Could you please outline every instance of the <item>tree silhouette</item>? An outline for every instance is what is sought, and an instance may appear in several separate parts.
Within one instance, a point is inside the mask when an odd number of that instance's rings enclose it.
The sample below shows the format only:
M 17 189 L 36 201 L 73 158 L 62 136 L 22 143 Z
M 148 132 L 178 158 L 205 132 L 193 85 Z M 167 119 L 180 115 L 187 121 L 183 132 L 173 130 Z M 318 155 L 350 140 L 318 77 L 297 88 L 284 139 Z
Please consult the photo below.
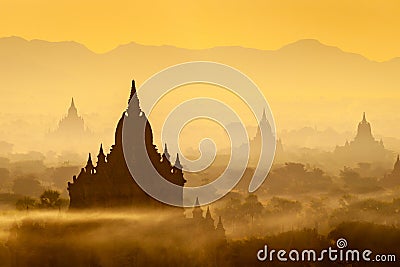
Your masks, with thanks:
M 61 206 L 62 201 L 60 198 L 60 194 L 58 191 L 54 190 L 46 190 L 41 194 L 40 199 L 40 206 L 43 208 L 60 208 Z
M 227 223 L 232 225 L 232 231 L 235 231 L 235 225 L 238 220 L 243 217 L 242 203 L 240 199 L 233 197 L 229 199 L 224 207 L 220 209 L 217 209 L 217 213 L 221 215 Z
M 18 200 L 16 204 L 16 208 L 19 210 L 28 210 L 34 208 L 36 205 L 36 200 L 30 197 L 23 197 L 23 198 Z
M 298 213 L 300 212 L 302 208 L 302 204 L 300 202 L 278 197 L 274 197 L 269 201 L 268 205 L 268 209 L 269 207 L 270 211 L 277 214 L 282 213 Z
M 250 216 L 252 224 L 254 223 L 254 218 L 261 215 L 261 214 L 263 210 L 263 206 L 261 202 L 259 202 L 258 197 L 254 194 L 249 194 L 246 198 L 244 204 L 243 203 L 244 212 L 245 214 Z

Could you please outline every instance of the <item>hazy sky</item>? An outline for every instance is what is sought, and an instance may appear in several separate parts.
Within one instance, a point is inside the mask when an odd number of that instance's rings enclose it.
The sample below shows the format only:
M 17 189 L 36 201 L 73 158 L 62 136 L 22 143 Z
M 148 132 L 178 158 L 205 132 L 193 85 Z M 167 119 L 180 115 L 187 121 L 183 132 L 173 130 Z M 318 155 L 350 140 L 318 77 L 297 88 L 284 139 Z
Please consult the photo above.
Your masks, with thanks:
M 0 37 L 14 36 L 51 41 L 76 41 L 99 53 L 108 51 L 122 44 L 134 42 L 146 45 L 169 45 L 192 49 L 200 49 L 218 46 L 241 46 L 269 50 L 274 50 L 302 39 L 316 39 L 325 45 L 335 46 L 345 51 L 356 53 L 376 61 L 385 61 L 400 56 L 400 0 L 377 1 L 373 0 L 278 0 L 231 1 L 223 0 L 179 1 L 85 0 L 56 1 L 52 0 L 0 0 Z M 71 95 L 76 97 L 80 114 L 83 114 L 89 128 L 109 138 L 105 145 L 112 142 L 114 126 L 125 106 L 131 77 L 136 77 L 138 83 L 163 67 L 185 60 L 186 52 L 181 50 L 165 54 L 163 48 L 149 59 L 145 52 L 139 55 L 132 53 L 130 59 L 125 58 L 127 51 L 123 50 L 118 54 L 97 58 L 82 51 L 83 58 L 69 58 L 80 49 L 70 44 L 58 45 L 59 56 L 43 53 L 49 46 L 43 42 L 30 42 L 30 49 L 24 50 L 27 44 L 20 40 L 8 40 L 11 47 L 4 48 L 3 58 L 13 55 L 11 62 L 3 61 L 0 83 L 1 102 L 0 115 L 0 139 L 23 146 L 23 141 L 33 141 L 33 129 L 41 133 L 54 129 L 68 107 Z M 274 113 L 278 130 L 299 128 L 305 126 L 331 127 L 339 131 L 355 131 L 363 111 L 367 112 L 375 134 L 386 136 L 398 136 L 400 132 L 398 106 L 400 100 L 398 73 L 399 65 L 395 62 L 376 64 L 318 43 L 313 40 L 289 46 L 286 50 L 264 58 L 255 58 L 252 50 L 222 50 L 219 60 L 240 69 L 254 79 L 268 97 Z M 24 118 L 26 105 L 30 107 L 33 119 Z M 140 51 L 156 51 L 152 48 L 133 46 Z M 169 107 L 182 98 L 176 97 L 168 101 Z M 131 64 L 135 60 L 150 64 Z M 162 127 L 153 121 L 154 130 Z M 53 85 L 57 85 L 57 93 L 53 94 Z M 19 127 L 23 118 L 26 127 Z M 258 61 L 254 64 L 247 64 L 248 60 Z M 232 101 L 234 107 L 245 110 Z M 25 59 L 19 52 L 26 51 Z M 190 134 L 191 139 L 201 138 Z M 24 133 L 16 134 L 21 128 Z M 114 65 L 113 60 L 120 60 Z M 106 138 L 99 138 L 98 143 Z
M 225 45 L 234 45 L 265 49 L 276 49 L 286 44 L 300 39 L 309 38 L 317 39 L 326 44 L 337 46 L 344 50 L 361 54 L 373 60 L 384 61 L 400 55 L 400 1 L 396 0 L 325 0 L 321 1 L 309 0 L 281 0 L 277 1 L 263 0 L 244 1 L 212 0 L 190 1 L 171 0 L 167 1 L 97 0 L 71 0 L 65 1 L 43 0 L 0 0 L 0 37 L 11 36 L 19 36 L 29 39 L 42 39 L 50 41 L 59 41 L 70 40 L 82 43 L 97 52 L 105 52 L 119 45 L 133 41 L 148 45 L 170 45 L 187 48 L 202 48 Z

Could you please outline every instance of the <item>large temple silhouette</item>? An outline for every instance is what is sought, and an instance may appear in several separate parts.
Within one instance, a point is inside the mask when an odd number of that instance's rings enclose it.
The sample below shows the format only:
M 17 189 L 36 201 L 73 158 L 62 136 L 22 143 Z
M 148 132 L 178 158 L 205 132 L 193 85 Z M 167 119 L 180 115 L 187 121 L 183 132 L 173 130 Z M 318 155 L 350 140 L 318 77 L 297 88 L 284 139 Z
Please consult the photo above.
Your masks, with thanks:
M 382 140 L 378 141 L 373 136 L 370 123 L 367 121 L 365 112 L 364 111 L 362 121 L 358 124 L 357 133 L 353 141 L 350 142 L 346 141 L 345 146 L 336 146 L 334 153 L 337 158 L 348 163 L 371 162 L 384 162 L 390 160 L 393 156 L 392 152 L 386 149 L 385 148 Z
M 170 163 L 171 158 L 166 144 L 162 156 L 157 150 L 153 142 L 153 136 L 151 126 L 144 113 L 140 110 L 139 101 L 136 94 L 135 82 L 132 81 L 131 93 L 128 103 L 135 108 L 130 112 L 128 117 L 124 111 L 118 123 L 115 134 L 115 143 L 111 148 L 110 154 L 106 155 L 101 144 L 95 166 L 91 154 L 89 154 L 86 166 L 82 168 L 78 176 L 73 176 L 73 181 L 68 183 L 68 188 L 70 199 L 70 210 L 107 209 L 132 209 L 161 210 L 171 211 L 178 216 L 170 218 L 181 227 L 190 227 L 196 233 L 204 237 L 202 242 L 208 242 L 211 247 L 224 245 L 226 243 L 225 232 L 220 216 L 216 224 L 208 207 L 204 217 L 197 197 L 192 212 L 193 218 L 183 217 L 182 209 L 167 205 L 154 199 L 142 190 L 132 177 L 126 164 L 122 143 L 122 128 L 125 119 L 129 118 L 134 124 L 134 129 L 137 129 L 133 136 L 137 142 L 144 137 L 147 155 L 135 154 L 134 158 L 139 161 L 141 157 L 149 157 L 154 167 L 163 178 L 181 187 L 178 196 L 183 204 L 183 188 L 186 181 L 183 176 L 182 165 L 177 154 L 174 164 Z M 146 174 L 146 170 L 142 170 L 139 174 Z
M 116 127 L 115 138 L 115 144 L 113 145 L 109 154 L 105 155 L 102 145 L 101 145 L 97 156 L 96 165 L 94 165 L 91 154 L 89 154 L 86 166 L 82 169 L 78 176 L 73 176 L 73 182 L 68 182 L 68 188 L 70 199 L 70 209 L 95 208 L 150 207 L 165 207 L 166 205 L 154 199 L 143 191 L 133 179 L 126 164 L 122 144 L 122 126 L 125 119 L 127 118 L 124 111 Z M 136 94 L 135 82 L 133 80 L 130 97 L 128 103 L 133 106 L 136 112 L 129 113 L 129 120 L 133 121 L 136 131 L 134 134 L 135 138 L 133 145 L 145 141 L 147 155 L 142 155 L 140 150 L 134 157 L 139 161 L 145 157 L 148 157 L 156 170 L 162 177 L 172 183 L 182 187 L 178 197 L 183 201 L 183 187 L 186 181 L 183 176 L 182 168 L 178 154 L 173 165 L 170 161 L 170 157 L 166 144 L 163 154 L 158 153 L 157 149 L 153 143 L 153 136 L 151 126 L 145 114 L 140 110 L 139 101 Z M 136 170 L 142 175 L 147 175 L 146 169 Z M 145 129 L 144 133 L 141 129 Z

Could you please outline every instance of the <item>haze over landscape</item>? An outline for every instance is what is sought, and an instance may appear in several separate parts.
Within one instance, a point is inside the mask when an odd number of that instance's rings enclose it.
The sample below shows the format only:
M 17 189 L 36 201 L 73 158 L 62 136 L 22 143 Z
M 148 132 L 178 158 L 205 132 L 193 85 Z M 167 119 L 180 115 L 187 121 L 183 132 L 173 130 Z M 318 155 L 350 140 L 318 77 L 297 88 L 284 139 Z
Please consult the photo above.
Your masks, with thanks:
M 37 150 L 43 144 L 38 145 L 46 133 L 55 129 L 59 120 L 65 115 L 70 103 L 70 98 L 74 97 L 79 112 L 83 117 L 88 128 L 96 134 L 92 144 L 106 143 L 106 147 L 112 142 L 114 126 L 126 104 L 126 94 L 130 79 L 134 78 L 139 86 L 149 77 L 166 67 L 187 61 L 200 60 L 214 61 L 226 64 L 238 69 L 250 77 L 260 88 L 268 100 L 275 118 L 278 134 L 286 137 L 290 131 L 300 129 L 306 126 L 318 131 L 331 131 L 330 138 L 321 142 L 313 141 L 303 146 L 331 148 L 354 136 L 356 123 L 363 111 L 367 112 L 369 121 L 373 124 L 374 135 L 387 141 L 393 150 L 398 150 L 400 146 L 398 140 L 392 137 L 400 136 L 400 124 L 394 123 L 400 119 L 396 108 L 400 98 L 399 88 L 400 78 L 397 74 L 400 67 L 400 58 L 382 62 L 371 61 L 360 55 L 346 52 L 338 48 L 325 45 L 316 40 L 307 39 L 288 44 L 277 50 L 260 50 L 234 46 L 195 50 L 186 49 L 169 46 L 148 46 L 132 43 L 120 46 L 106 53 L 98 54 L 75 42 L 50 42 L 39 40 L 28 41 L 18 37 L 0 38 L 0 87 L 2 91 L 2 97 L 0 101 L 0 140 L 14 144 L 14 151 Z M 173 107 L 188 98 L 199 95 L 204 96 L 225 97 L 226 93 L 213 86 L 198 86 L 192 89 L 173 91 L 166 102 L 149 117 L 157 136 L 161 128 L 163 119 Z M 231 104 L 236 105 L 237 113 L 249 114 L 245 106 L 232 98 Z M 255 133 L 256 121 L 247 121 L 250 132 Z M 286 143 L 294 143 L 289 139 Z
M 364 261 L 312 260 L 310 249 L 322 252 L 331 247 L 354 257 L 354 249 L 372 251 L 371 258 L 382 255 L 387 262 L 368 262 L 368 266 L 398 266 L 400 242 L 400 74 L 400 0 L 354 0 L 262 0 L 142 1 L 122 0 L 106 1 L 0 0 L 0 267 L 45 266 L 263 266 L 366 266 Z M 146 114 L 150 95 L 158 90 L 140 88 L 151 76 L 168 67 L 189 61 L 211 61 L 228 65 L 240 71 L 256 83 L 269 103 L 276 127 L 271 127 L 272 117 L 261 98 L 249 90 L 236 94 L 216 85 L 198 83 L 178 87 L 161 98 L 150 114 Z M 269 251 L 304 249 L 309 258 L 290 262 L 260 261 L 259 251 L 267 246 Z M 229 120 L 225 108 L 212 105 L 211 98 L 230 107 L 244 124 L 249 138 L 235 139 L 232 152 L 230 140 L 243 128 L 240 121 Z M 180 114 L 172 113 L 192 99 L 207 98 L 207 104 L 192 105 Z M 198 118 L 203 110 L 227 121 L 226 130 L 211 119 Z M 256 102 L 257 119 L 243 100 L 244 95 Z M 276 147 L 273 164 L 262 155 L 271 152 L 275 141 Z M 248 191 L 257 181 L 261 182 L 255 192 Z M 179 124 L 182 118 L 190 118 L 185 127 Z M 214 159 L 212 148 L 211 139 L 218 150 Z M 349 244 L 346 248 L 339 247 L 339 240 Z M 250 154 L 243 142 L 249 140 Z M 234 76 L 218 75 L 233 81 Z
M 366 266 L 398 266 L 400 244 L 400 89 L 400 1 L 324 0 L 185 1 L 179 0 L 132 1 L 128 0 L 101 1 L 0 0 L 0 267 L 39 266 L 241 266 L 365 266 L 365 262 L 313 261 L 309 249 L 325 252 L 328 247 L 354 253 L 354 249 L 373 251 L 372 256 L 385 256 L 387 263 L 371 262 Z M 189 61 L 208 61 L 226 64 L 240 71 L 256 83 L 269 103 L 276 127 L 271 127 L 272 117 L 261 98 L 249 90 L 236 94 L 216 85 L 198 83 L 178 87 L 161 98 L 150 114 L 143 114 L 156 90 L 140 88 L 151 76 L 168 67 Z M 260 261 L 259 251 L 268 245 L 268 249 L 305 250 L 310 258 L 292 262 Z M 240 122 L 229 118 L 224 107 L 212 105 L 211 98 L 230 107 L 244 124 L 249 138 L 235 139 L 232 152 L 230 140 L 243 128 Z M 215 121 L 198 117 L 204 110 L 228 122 L 225 129 Z M 173 112 L 197 98 L 207 98 L 207 104 L 191 105 L 181 114 Z M 244 95 L 257 103 L 257 119 L 243 100 Z M 276 147 L 273 163 L 261 155 L 271 152 L 275 141 Z M 252 193 L 248 189 L 258 181 L 260 186 Z M 185 127 L 179 124 L 182 118 L 190 118 Z M 214 159 L 212 148 L 211 139 L 218 150 Z M 342 240 L 348 244 L 348 248 L 338 247 Z M 243 142 L 249 140 L 250 154 Z M 232 81 L 236 77 L 219 75 Z

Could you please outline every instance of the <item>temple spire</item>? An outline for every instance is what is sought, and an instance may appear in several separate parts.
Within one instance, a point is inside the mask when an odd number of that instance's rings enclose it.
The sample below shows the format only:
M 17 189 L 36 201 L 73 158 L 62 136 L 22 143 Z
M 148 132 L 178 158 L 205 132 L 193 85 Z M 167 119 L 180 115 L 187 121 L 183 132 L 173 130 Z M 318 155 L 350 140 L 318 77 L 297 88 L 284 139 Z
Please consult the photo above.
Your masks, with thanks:
M 177 152 L 176 160 L 174 166 L 175 167 L 182 170 L 183 166 L 182 166 L 179 158 L 179 154 Z
M 214 229 L 214 221 L 211 215 L 210 209 L 208 205 L 205 217 L 207 224 Z
M 68 115 L 69 117 L 73 116 L 77 116 L 77 109 L 74 102 L 74 98 L 72 96 L 71 103 L 71 104 L 68 110 Z
M 87 163 L 85 169 L 87 173 L 92 173 L 92 172 L 94 168 L 91 157 L 91 153 L 90 152 L 88 158 Z
M 206 219 L 212 219 L 209 207 L 208 205 L 206 213 Z
M 163 154 L 163 155 L 169 162 L 170 158 L 170 155 L 168 151 L 167 144 L 165 143 Z
M 139 103 L 139 99 L 137 93 L 135 82 L 135 80 L 132 80 L 131 90 L 130 95 L 128 102 L 129 106 L 129 111 L 133 113 L 135 115 L 140 115 L 141 113 L 141 111 Z
M 174 166 L 173 165 L 173 170 L 174 174 L 178 174 L 177 179 L 177 184 L 181 186 L 183 186 L 184 185 L 186 181 L 183 177 L 183 167 L 181 163 L 179 158 L 179 154 L 177 152 L 177 154 Z M 200 206 L 198 202 L 198 199 L 196 199 L 196 205 Z
M 132 80 L 131 85 L 131 89 L 130 96 L 128 102 L 129 103 L 133 97 L 134 97 L 136 93 L 136 89 L 135 80 Z
M 368 142 L 375 141 L 375 140 L 372 134 L 371 127 L 370 123 L 366 120 L 366 114 L 367 113 L 363 112 L 363 116 L 362 121 L 358 124 L 357 133 L 356 138 L 355 136 L 355 141 L 360 142 Z
M 265 108 L 263 108 L 262 118 L 261 121 L 267 121 L 265 110 Z
M 252 141 L 261 142 L 261 140 L 265 140 L 267 139 L 269 135 L 273 135 L 271 126 L 269 122 L 268 121 L 266 114 L 266 110 L 264 107 L 261 120 L 258 122 L 258 126 L 257 130 L 256 135 Z
M 103 150 L 102 143 L 100 146 L 99 153 L 97 157 L 98 159 L 97 163 L 97 167 L 95 168 L 99 168 L 99 166 L 102 166 L 106 161 L 106 157 Z
M 89 153 L 87 163 L 88 165 L 89 163 L 92 164 L 91 153 Z
M 223 226 L 221 216 L 219 216 L 217 227 L 216 229 L 220 231 L 225 231 L 225 230 Z
M 196 219 L 203 219 L 203 210 L 201 209 L 198 197 L 196 197 L 196 199 L 193 211 L 192 210 L 193 218 Z

